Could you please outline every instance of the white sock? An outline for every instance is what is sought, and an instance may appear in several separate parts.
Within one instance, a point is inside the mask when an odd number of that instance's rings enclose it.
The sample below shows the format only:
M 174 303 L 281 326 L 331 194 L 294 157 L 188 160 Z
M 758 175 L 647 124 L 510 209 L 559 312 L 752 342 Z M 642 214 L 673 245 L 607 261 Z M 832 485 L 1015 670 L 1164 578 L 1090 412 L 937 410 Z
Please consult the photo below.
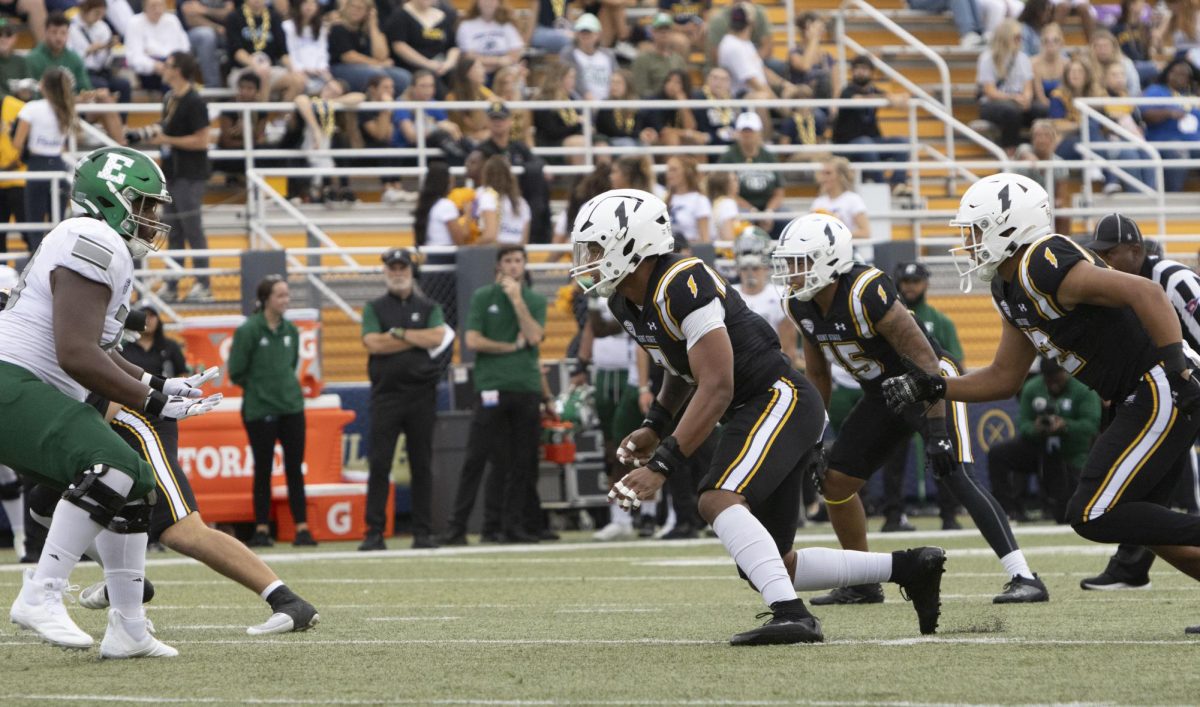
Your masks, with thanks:
M 279 587 L 284 586 L 284 583 L 280 580 L 276 580 L 269 584 L 260 594 L 261 598 L 266 601 L 272 592 Z
M 143 602 L 145 575 L 145 561 L 148 533 L 119 534 L 104 528 L 96 538 L 96 547 L 104 568 L 104 574 L 110 606 L 118 611 L 126 621 L 125 628 L 135 640 L 145 639 L 146 629 L 144 623 L 145 612 Z
M 884 582 L 890 579 L 892 571 L 892 554 L 864 552 L 815 547 L 796 550 L 796 575 L 793 586 L 798 592 Z
M 657 516 L 657 509 L 658 501 L 654 500 L 650 500 L 646 501 L 643 501 L 641 505 L 641 515 L 655 519 Z
M 1021 550 L 1017 549 L 1001 558 L 999 558 L 1008 576 L 1020 576 L 1030 580 L 1034 578 L 1031 570 Z
M 797 596 L 775 542 L 760 521 L 752 515 L 746 506 L 734 505 L 721 512 L 712 523 L 714 531 L 738 566 L 760 592 L 768 606 L 781 601 L 795 600 Z
M 629 528 L 633 527 L 633 514 L 622 510 L 613 504 L 610 508 L 610 523 L 619 526 Z
M 60 500 L 57 504 L 40 559 L 34 572 L 33 582 L 28 584 L 32 589 L 43 584 L 46 579 L 60 579 L 66 581 L 83 553 L 102 528 L 90 518 L 86 511 L 66 500 Z M 41 595 L 30 596 L 28 592 L 22 592 L 27 603 L 36 605 L 41 603 Z

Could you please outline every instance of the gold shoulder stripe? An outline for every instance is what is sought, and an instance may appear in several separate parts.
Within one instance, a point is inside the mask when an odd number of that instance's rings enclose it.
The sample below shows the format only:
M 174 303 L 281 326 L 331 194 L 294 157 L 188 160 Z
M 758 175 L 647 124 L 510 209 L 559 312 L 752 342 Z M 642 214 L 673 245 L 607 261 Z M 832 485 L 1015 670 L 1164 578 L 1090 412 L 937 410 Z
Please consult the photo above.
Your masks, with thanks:
M 683 336 L 679 323 L 670 314 L 669 299 L 667 292 L 668 287 L 673 278 L 681 272 L 697 264 L 702 264 L 701 260 L 693 257 L 684 259 L 672 266 L 664 273 L 655 290 L 654 303 L 663 322 L 669 336 L 675 340 L 680 340 Z

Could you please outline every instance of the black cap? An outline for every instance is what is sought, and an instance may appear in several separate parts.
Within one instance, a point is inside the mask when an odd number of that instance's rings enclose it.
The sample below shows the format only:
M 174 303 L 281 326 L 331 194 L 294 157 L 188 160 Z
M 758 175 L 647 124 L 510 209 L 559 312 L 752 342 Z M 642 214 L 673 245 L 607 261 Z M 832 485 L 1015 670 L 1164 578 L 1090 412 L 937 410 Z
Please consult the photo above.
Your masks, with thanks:
M 495 101 L 489 107 L 487 113 L 487 118 L 507 118 L 511 117 L 511 113 L 507 106 L 503 102 Z
M 1113 213 L 1102 218 L 1095 227 L 1092 240 L 1085 242 L 1084 246 L 1096 252 L 1104 252 L 1120 244 L 1143 244 L 1143 237 L 1137 224 L 1131 219 L 1119 213 Z
M 918 280 L 925 281 L 930 279 L 930 272 L 926 266 L 918 262 L 907 262 L 898 264 L 895 271 L 895 280 L 899 282 L 905 280 Z
M 412 253 L 407 249 L 397 247 L 389 249 L 382 254 L 381 259 L 385 265 L 390 265 L 402 263 L 411 268 L 414 263 Z

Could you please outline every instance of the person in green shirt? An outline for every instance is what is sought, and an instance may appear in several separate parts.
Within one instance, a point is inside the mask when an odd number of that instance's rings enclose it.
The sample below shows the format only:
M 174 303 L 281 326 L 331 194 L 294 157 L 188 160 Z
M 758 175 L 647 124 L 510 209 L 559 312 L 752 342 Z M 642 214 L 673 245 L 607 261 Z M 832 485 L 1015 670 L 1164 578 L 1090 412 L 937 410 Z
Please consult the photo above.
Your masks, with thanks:
M 49 67 L 64 67 L 74 76 L 76 92 L 92 91 L 93 87 L 82 58 L 75 52 L 67 48 L 70 21 L 61 13 L 51 13 L 46 22 L 46 27 L 43 40 L 27 53 L 26 59 L 31 75 L 36 78 L 41 77 Z
M 779 172 L 773 170 L 753 169 L 751 165 L 777 162 L 775 156 L 763 148 L 763 121 L 757 113 L 746 112 L 739 115 L 735 122 L 735 142 L 729 146 L 728 151 L 720 157 L 719 162 L 729 164 L 746 164 L 747 168 L 738 170 L 739 190 L 736 198 L 741 210 L 759 212 L 774 212 L 781 208 L 785 195 L 783 183 Z M 777 240 L 786 221 L 769 218 L 759 219 L 756 224 L 771 234 L 772 239 Z
M 265 278 L 258 284 L 256 311 L 235 331 L 227 365 L 230 379 L 243 388 L 242 418 L 251 447 L 254 464 L 253 499 L 256 523 L 255 533 L 248 544 L 252 547 L 273 546 L 268 520 L 271 500 L 271 479 L 276 441 L 281 444 L 290 507 L 296 526 L 295 546 L 316 546 L 306 523 L 306 499 L 302 467 L 304 459 L 306 428 L 303 394 L 296 373 L 299 362 L 300 334 L 298 328 L 283 317 L 291 301 L 285 277 L 273 275 Z
M 526 271 L 526 253 L 521 245 L 507 245 L 498 250 L 495 283 L 478 289 L 472 296 L 466 327 L 466 346 L 476 353 L 473 381 L 478 397 L 469 437 L 467 456 L 461 472 L 454 512 L 442 545 L 466 545 L 466 529 L 487 461 L 492 461 L 492 477 L 488 483 L 485 502 L 484 540 L 500 542 L 538 542 L 541 523 L 533 511 L 538 507 L 536 485 L 540 431 L 540 405 L 544 400 L 538 348 L 544 337 L 547 299 L 531 289 Z
M 1077 484 L 1078 476 L 1100 427 L 1101 403 L 1099 395 L 1071 376 L 1054 359 L 1040 358 L 1040 375 L 1030 378 L 1021 389 L 1017 437 L 993 445 L 988 453 L 989 474 L 994 495 L 1011 518 L 1018 521 L 1028 520 L 1020 496 L 1027 483 L 1025 474 L 1037 474 L 1046 515 L 1061 524 L 1066 522 L 1066 505 Z
M 659 93 L 667 76 L 673 71 L 687 70 L 687 63 L 684 57 L 672 49 L 672 43 L 674 23 L 673 19 L 665 13 L 658 13 L 652 22 L 651 29 L 653 49 L 641 51 L 631 65 L 631 71 L 633 75 L 633 88 L 638 97 L 647 97 Z

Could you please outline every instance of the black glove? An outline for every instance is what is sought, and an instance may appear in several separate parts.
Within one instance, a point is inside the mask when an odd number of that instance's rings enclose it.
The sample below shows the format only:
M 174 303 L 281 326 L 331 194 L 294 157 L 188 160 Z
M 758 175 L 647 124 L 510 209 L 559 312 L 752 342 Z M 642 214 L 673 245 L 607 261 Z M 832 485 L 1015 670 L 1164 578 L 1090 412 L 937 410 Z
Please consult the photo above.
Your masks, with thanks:
M 1162 347 L 1158 351 L 1171 391 L 1172 397 L 1176 408 L 1182 413 L 1189 416 L 1200 407 L 1200 382 L 1196 378 L 1196 372 L 1191 370 L 1191 366 L 1183 350 L 1182 342 Z M 1191 371 L 1186 379 L 1182 375 L 1184 371 Z
M 947 478 L 954 470 L 958 463 L 953 446 L 946 430 L 944 418 L 929 419 L 929 425 L 925 437 L 925 454 L 928 467 L 937 479 Z
M 909 369 L 909 373 L 882 381 L 882 389 L 886 403 L 896 414 L 902 414 L 907 407 L 918 402 L 939 400 L 945 396 L 946 384 L 944 377 L 939 374 L 931 374 L 921 369 L 909 359 L 905 358 L 905 363 Z
M 801 462 L 806 467 L 804 473 L 810 477 L 818 493 L 824 495 L 823 486 L 823 482 L 826 475 L 828 460 L 826 448 L 824 443 L 817 443 Z

